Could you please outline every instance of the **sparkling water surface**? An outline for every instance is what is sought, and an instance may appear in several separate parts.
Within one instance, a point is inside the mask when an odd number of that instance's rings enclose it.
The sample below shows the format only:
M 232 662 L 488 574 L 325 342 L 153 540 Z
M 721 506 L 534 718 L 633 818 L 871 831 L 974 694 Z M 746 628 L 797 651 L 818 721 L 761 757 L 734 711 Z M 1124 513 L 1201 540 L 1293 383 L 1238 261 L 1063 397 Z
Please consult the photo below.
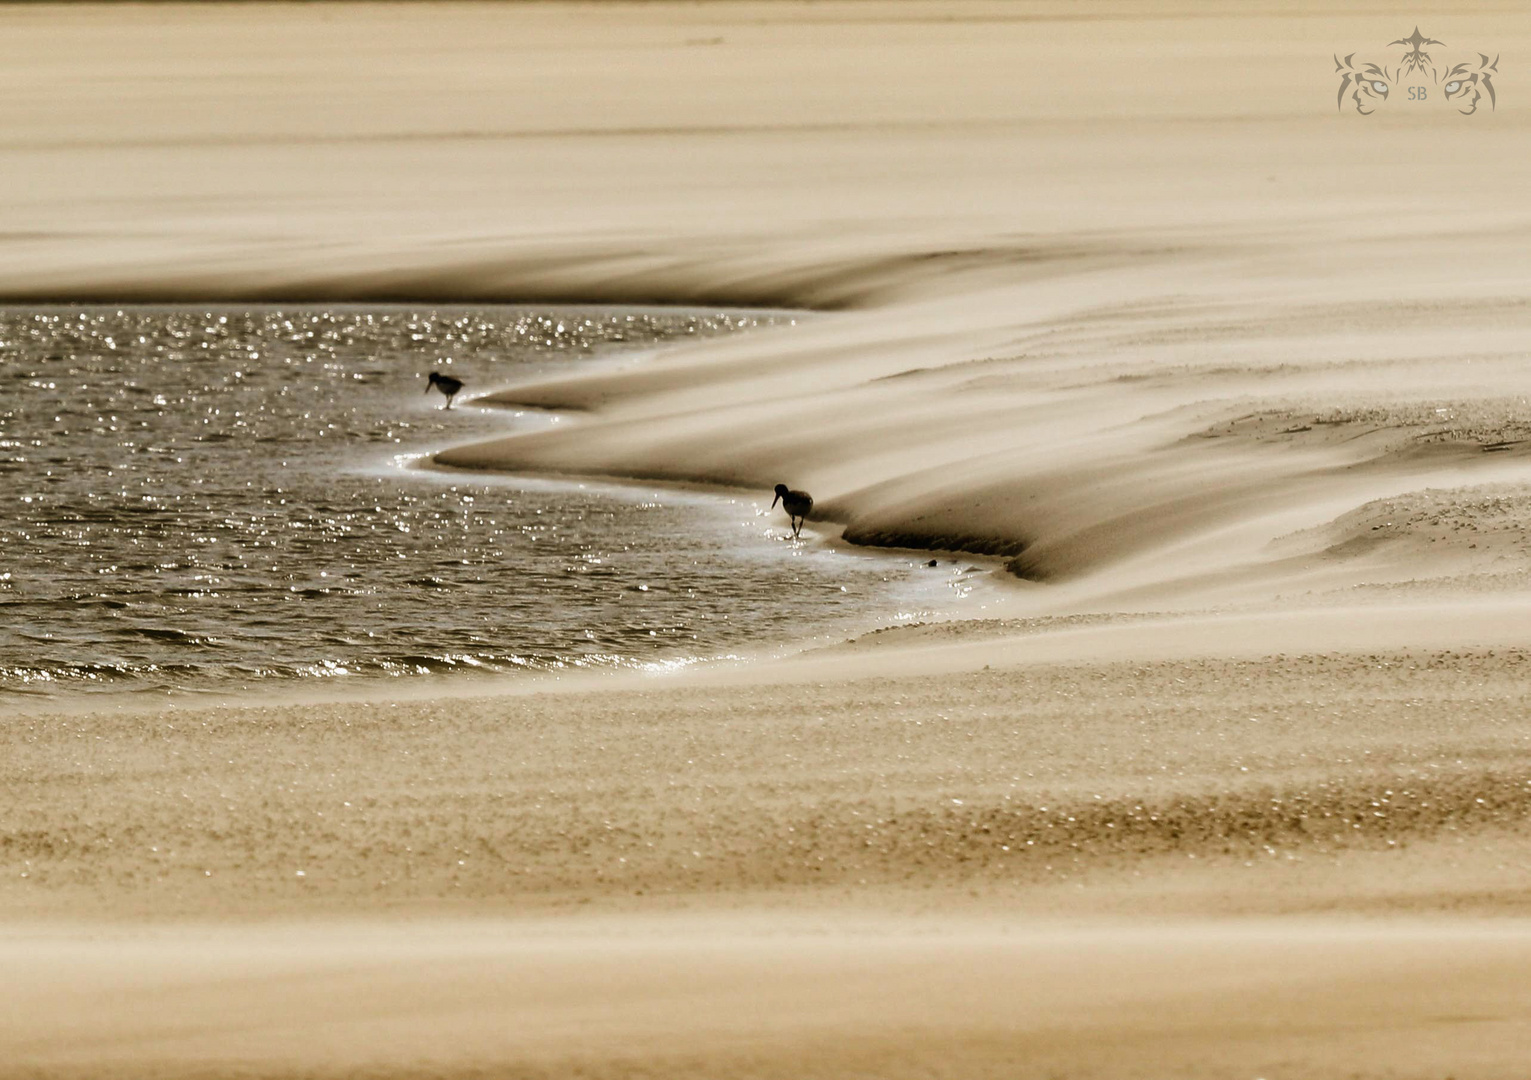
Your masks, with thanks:
M 963 583 L 916 560 L 850 555 L 784 540 L 784 517 L 761 514 L 770 502 L 618 485 L 543 481 L 423 469 L 418 462 L 432 450 L 559 419 L 471 406 L 471 394 L 591 363 L 643 361 L 634 351 L 680 338 L 737 333 L 791 320 L 789 316 L 675 310 L 286 306 L 282 307 L 0 309 L 0 702 L 104 691 L 229 692 L 316 677 L 426 677 L 452 672 L 678 663 L 881 624 L 951 598 Z M 469 382 L 455 409 L 423 393 L 430 369 L 445 370 Z

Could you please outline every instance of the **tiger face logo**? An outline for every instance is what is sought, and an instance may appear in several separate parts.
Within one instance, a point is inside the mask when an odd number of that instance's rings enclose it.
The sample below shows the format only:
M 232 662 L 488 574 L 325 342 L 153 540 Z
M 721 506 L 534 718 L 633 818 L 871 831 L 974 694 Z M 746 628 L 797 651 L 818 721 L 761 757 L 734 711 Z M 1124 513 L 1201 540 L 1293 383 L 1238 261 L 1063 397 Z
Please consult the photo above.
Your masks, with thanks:
M 1488 97 L 1492 111 L 1496 106 L 1496 95 L 1492 80 L 1493 75 L 1497 73 L 1498 56 L 1491 64 L 1486 55 L 1480 54 L 1480 63 L 1476 68 L 1467 63 L 1459 63 L 1448 69 L 1442 77 L 1445 81 L 1442 88 L 1445 98 L 1458 107 L 1457 111 L 1465 115 L 1471 115 L 1476 111 L 1485 93 Z
M 1402 56 L 1382 56 L 1357 61 L 1357 52 L 1334 60 L 1341 79 L 1336 105 L 1340 112 L 1350 108 L 1362 116 L 1383 110 L 1391 111 L 1405 105 L 1411 108 L 1448 108 L 1464 116 L 1476 113 L 1486 98 L 1492 111 L 1498 100 L 1494 84 L 1499 57 L 1475 52 L 1476 59 L 1447 57 L 1438 62 L 1434 53 L 1425 50 L 1431 46 L 1446 47 L 1444 42 L 1422 35 L 1417 27 L 1411 36 L 1390 42 L 1386 48 L 1406 47 Z

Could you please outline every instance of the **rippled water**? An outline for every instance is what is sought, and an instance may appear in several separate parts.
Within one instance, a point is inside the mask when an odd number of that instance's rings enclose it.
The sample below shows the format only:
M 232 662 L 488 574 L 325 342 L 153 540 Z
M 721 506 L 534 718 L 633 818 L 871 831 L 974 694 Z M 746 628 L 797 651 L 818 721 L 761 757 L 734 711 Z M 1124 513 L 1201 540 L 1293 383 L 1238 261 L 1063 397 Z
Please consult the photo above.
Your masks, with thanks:
M 222 691 L 312 676 L 426 676 L 440 672 L 679 661 L 880 620 L 913 598 L 940 599 L 934 571 L 882 557 L 861 558 L 783 542 L 782 521 L 758 515 L 767 502 L 600 485 L 551 483 L 428 471 L 408 464 L 428 450 L 510 430 L 514 415 L 423 395 L 426 371 L 439 367 L 469 381 L 468 396 L 612 352 L 687 336 L 741 332 L 774 320 L 763 315 L 635 310 L 392 307 L 0 310 L 0 698 L 97 690 Z

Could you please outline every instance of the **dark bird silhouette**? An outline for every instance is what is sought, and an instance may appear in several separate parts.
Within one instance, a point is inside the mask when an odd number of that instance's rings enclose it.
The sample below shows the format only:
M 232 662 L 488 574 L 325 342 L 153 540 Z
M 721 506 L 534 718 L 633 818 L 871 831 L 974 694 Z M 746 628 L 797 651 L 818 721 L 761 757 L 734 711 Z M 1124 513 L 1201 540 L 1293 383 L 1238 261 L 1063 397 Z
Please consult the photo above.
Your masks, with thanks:
M 433 371 L 430 375 L 425 393 L 429 393 L 432 387 L 439 388 L 446 398 L 446 404 L 445 408 L 450 409 L 453 397 L 457 393 L 463 388 L 464 383 L 459 379 Z
M 780 501 L 787 512 L 792 526 L 793 537 L 797 539 L 802 524 L 813 505 L 813 498 L 806 492 L 788 489 L 785 484 L 777 484 L 774 489 L 776 497 L 773 499 L 772 508 Z

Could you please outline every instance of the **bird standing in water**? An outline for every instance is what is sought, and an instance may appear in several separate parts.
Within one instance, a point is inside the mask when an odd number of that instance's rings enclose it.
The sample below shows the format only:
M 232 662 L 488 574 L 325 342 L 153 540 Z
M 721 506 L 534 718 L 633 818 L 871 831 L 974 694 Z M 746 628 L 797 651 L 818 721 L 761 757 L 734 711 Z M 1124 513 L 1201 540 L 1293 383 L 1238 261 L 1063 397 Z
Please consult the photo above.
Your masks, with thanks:
M 463 388 L 464 383 L 459 379 L 433 371 L 430 375 L 425 393 L 429 393 L 432 387 L 439 388 L 446 398 L 446 404 L 445 408 L 450 409 L 453 397 L 457 393 Z
M 813 498 L 806 492 L 788 489 L 785 484 L 777 484 L 774 490 L 776 496 L 773 500 L 772 509 L 780 499 L 784 508 L 789 514 L 794 538 L 798 538 L 801 526 L 813 505 Z

